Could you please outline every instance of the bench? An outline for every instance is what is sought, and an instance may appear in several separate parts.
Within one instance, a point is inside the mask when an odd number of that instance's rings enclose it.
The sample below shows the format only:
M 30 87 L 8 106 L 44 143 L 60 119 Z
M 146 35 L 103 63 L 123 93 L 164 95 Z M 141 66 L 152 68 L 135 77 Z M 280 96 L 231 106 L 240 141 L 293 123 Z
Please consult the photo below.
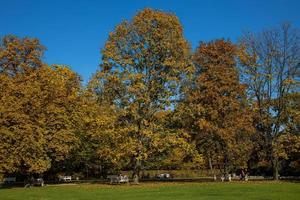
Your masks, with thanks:
M 118 184 L 125 183 L 129 183 L 129 179 L 126 175 L 122 176 L 124 175 L 110 175 L 107 177 L 109 180 L 110 184 Z

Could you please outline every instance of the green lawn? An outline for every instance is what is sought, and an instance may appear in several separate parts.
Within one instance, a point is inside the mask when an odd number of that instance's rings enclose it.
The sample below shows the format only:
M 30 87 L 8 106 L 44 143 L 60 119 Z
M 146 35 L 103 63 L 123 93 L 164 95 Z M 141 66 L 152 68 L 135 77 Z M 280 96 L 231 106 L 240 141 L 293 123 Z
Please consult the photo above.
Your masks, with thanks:
M 300 183 L 274 182 L 250 182 L 248 183 L 143 183 L 139 185 L 126 186 L 124 185 L 120 186 L 116 185 L 111 186 L 107 185 L 88 184 L 74 185 L 47 186 L 42 188 L 28 188 L 0 189 L 0 200 L 82 200 L 94 200 L 98 199 L 105 200 L 115 200 L 119 199 L 124 200 L 135 200 L 139 199 L 148 200 L 192 200 L 196 199 L 203 200 L 271 200 L 300 200 Z

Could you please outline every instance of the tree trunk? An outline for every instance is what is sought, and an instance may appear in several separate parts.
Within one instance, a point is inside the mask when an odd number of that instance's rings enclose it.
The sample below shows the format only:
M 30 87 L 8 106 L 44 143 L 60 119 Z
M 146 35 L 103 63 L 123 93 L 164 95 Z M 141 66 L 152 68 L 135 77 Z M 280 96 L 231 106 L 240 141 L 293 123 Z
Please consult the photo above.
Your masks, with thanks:
M 133 183 L 135 184 L 139 184 L 139 178 L 138 174 L 134 174 L 133 179 Z
M 273 176 L 273 180 L 279 180 L 279 163 L 278 156 L 276 154 L 274 147 L 273 147 L 271 142 L 270 141 L 270 146 L 271 158 L 272 166 Z
M 88 165 L 86 163 L 86 178 L 88 178 L 89 174 Z
M 135 184 L 139 184 L 139 177 L 141 166 L 141 162 L 135 158 L 135 164 L 133 172 L 133 183 Z
M 229 172 L 228 171 L 228 159 L 227 155 L 225 155 L 225 159 L 223 160 L 225 160 L 224 165 L 224 173 L 225 177 L 227 177 Z
M 272 159 L 272 163 L 273 167 L 272 165 L 273 169 L 273 179 L 275 180 L 279 180 L 279 165 L 278 158 L 277 157 L 273 157 Z
M 215 176 L 212 164 L 212 159 L 213 158 L 209 157 L 209 165 L 211 177 L 212 175 L 214 177 Z

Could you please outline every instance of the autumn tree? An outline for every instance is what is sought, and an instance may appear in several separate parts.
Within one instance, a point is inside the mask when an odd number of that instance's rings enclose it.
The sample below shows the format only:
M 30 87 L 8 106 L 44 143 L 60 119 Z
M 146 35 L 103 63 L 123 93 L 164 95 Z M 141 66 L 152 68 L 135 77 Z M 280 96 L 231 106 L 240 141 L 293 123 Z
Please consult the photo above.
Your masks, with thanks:
M 245 33 L 240 39 L 240 59 L 243 82 L 249 86 L 248 92 L 251 99 L 256 110 L 255 121 L 257 129 L 264 139 L 264 145 L 267 157 L 273 168 L 273 177 L 277 180 L 279 176 L 279 171 L 280 165 L 278 155 L 275 150 L 277 145 L 276 142 L 281 133 L 288 132 L 284 129 L 289 127 L 284 125 L 287 119 L 288 107 L 288 94 L 296 92 L 299 88 L 300 51 L 300 39 L 299 30 L 295 30 L 287 23 L 281 25 L 281 27 L 267 30 L 257 34 L 251 33 Z
M 285 96 L 284 100 L 286 107 L 285 111 L 283 114 L 283 118 L 284 134 L 300 135 L 300 92 L 292 92 L 294 93 L 289 93 L 289 94 Z
M 42 66 L 42 58 L 45 48 L 45 47 L 41 45 L 38 39 L 28 38 L 19 38 L 13 35 L 9 35 L 2 38 L 0 45 L 0 73 L 3 74 L 3 73 L 12 76 L 22 73 L 27 73 L 34 69 L 36 69 Z
M 71 152 L 73 148 L 75 148 L 79 141 L 76 134 L 77 130 L 79 110 L 80 105 L 79 102 L 79 93 L 81 89 L 80 78 L 78 75 L 66 66 L 60 65 L 55 65 L 51 66 L 46 66 L 37 71 L 37 77 L 33 77 L 39 84 L 39 89 L 38 96 L 40 101 L 38 107 L 33 108 L 37 112 L 36 117 L 39 121 L 45 130 L 44 138 L 46 139 L 47 143 L 45 147 L 47 154 L 53 163 L 54 162 L 63 161 Z M 31 98 L 38 98 L 34 96 Z
M 51 161 L 46 155 L 45 149 L 42 147 L 46 145 L 46 141 L 44 137 L 44 130 L 40 127 L 38 123 L 33 123 L 31 119 L 32 115 L 28 112 L 33 108 L 30 106 L 36 103 L 31 101 L 31 96 L 38 92 L 36 88 L 39 86 L 34 83 L 28 85 L 29 81 L 24 81 L 24 76 L 18 80 L 5 76 L 1 73 L 1 82 L 0 115 L 1 115 L 0 122 L 0 139 L 1 143 L 0 148 L 0 158 L 1 164 L 0 168 L 2 173 L 9 173 L 18 172 L 26 174 L 29 173 L 40 173 L 50 168 Z
M 284 97 L 284 101 L 286 105 L 285 111 L 282 115 L 283 117 L 282 126 L 282 130 L 273 142 L 274 153 L 279 160 L 282 167 L 285 171 L 282 171 L 283 175 L 294 175 L 299 174 L 300 160 L 300 92 L 294 92 L 290 93 Z
M 99 83 L 92 82 L 96 79 L 90 81 L 87 87 L 83 89 L 78 100 L 79 105 L 77 112 L 78 114 L 76 118 L 77 123 L 76 127 L 77 135 L 79 138 L 79 144 L 77 148 L 73 153 L 71 160 L 71 165 L 80 167 L 88 176 L 88 171 L 95 169 L 100 173 L 99 175 L 104 177 L 109 173 L 115 173 L 121 170 L 124 166 L 126 162 L 127 150 L 127 143 L 123 143 L 126 139 L 125 134 L 121 133 L 123 129 L 119 127 L 118 118 L 122 114 L 119 109 L 116 109 L 114 105 L 108 103 L 105 97 L 101 98 L 101 95 L 94 90 L 94 86 Z
M 251 144 L 250 137 L 253 130 L 250 111 L 246 100 L 245 85 L 240 84 L 238 71 L 236 67 L 235 59 L 237 55 L 237 48 L 230 41 L 220 40 L 216 40 L 208 43 L 201 42 L 194 55 L 194 60 L 196 68 L 192 81 L 185 89 L 186 93 L 178 108 L 178 112 L 183 126 L 190 134 L 192 138 L 192 142 L 196 144 L 198 151 L 204 154 L 211 170 L 216 165 L 223 173 L 228 174 L 231 167 L 242 168 L 246 168 L 249 157 L 249 152 L 251 152 Z
M 39 144 L 46 143 L 42 136 L 41 138 L 42 132 L 38 126 L 30 126 L 29 116 L 21 110 L 26 106 L 22 102 L 29 96 L 28 93 L 34 94 L 35 90 L 26 91 L 26 85 L 24 73 L 28 73 L 33 70 L 42 66 L 41 58 L 43 54 L 44 47 L 39 44 L 38 40 L 28 38 L 20 39 L 14 36 L 5 36 L 0 43 L 0 74 L 1 78 L 0 89 L 1 94 L 0 97 L 0 115 L 1 143 L 0 147 L 1 155 L 1 172 L 13 172 L 18 170 L 20 165 L 29 166 L 30 171 L 36 171 L 48 169 L 50 165 L 49 159 L 44 158 L 44 153 Z M 26 161 L 19 159 L 22 153 Z M 34 164 L 32 157 L 38 157 Z M 31 134 L 35 131 L 35 137 Z
M 1 78 L 0 89 L 0 162 L 0 171 L 3 173 L 9 173 L 18 172 L 24 174 L 39 174 L 44 172 L 50 168 L 53 162 L 63 160 L 71 151 L 77 140 L 75 134 L 75 125 L 73 122 L 73 115 L 76 108 L 76 100 L 80 86 L 80 80 L 77 74 L 66 67 L 57 65 L 53 66 L 47 66 L 41 60 L 44 48 L 39 44 L 38 40 L 26 38 L 22 39 L 12 36 L 8 36 L 3 39 L 1 44 L 0 59 Z
M 145 9 L 137 14 L 131 21 L 125 21 L 118 25 L 113 32 L 111 32 L 102 52 L 102 60 L 101 69 L 95 76 L 99 83 L 95 90 L 96 91 L 110 97 L 110 102 L 118 108 L 122 110 L 123 116 L 119 117 L 119 122 L 124 129 L 122 132 L 127 135 L 127 139 L 123 141 L 129 144 L 128 148 L 131 168 L 137 178 L 142 165 L 157 151 L 163 151 L 163 148 L 182 141 L 179 133 L 173 130 L 166 128 L 162 120 L 169 111 L 167 110 L 171 105 L 172 99 L 176 98 L 178 90 L 177 85 L 182 76 L 191 69 L 190 54 L 190 48 L 188 42 L 184 39 L 181 25 L 177 17 L 171 14 L 161 12 L 150 9 Z M 167 145 L 162 145 L 162 142 Z

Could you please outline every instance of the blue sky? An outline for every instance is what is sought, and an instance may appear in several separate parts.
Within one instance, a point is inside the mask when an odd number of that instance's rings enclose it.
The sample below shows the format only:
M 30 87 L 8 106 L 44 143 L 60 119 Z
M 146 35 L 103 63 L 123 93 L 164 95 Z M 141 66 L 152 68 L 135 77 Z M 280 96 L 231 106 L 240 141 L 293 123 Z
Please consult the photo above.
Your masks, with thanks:
M 194 49 L 200 41 L 208 41 L 214 39 L 221 38 L 230 39 L 234 41 L 240 36 L 243 30 L 259 31 L 266 28 L 275 26 L 284 21 L 290 21 L 294 27 L 300 28 L 300 0 L 208 0 L 204 1 L 198 0 L 111 0 L 104 1 L 86 0 L 0 0 L 0 17 L 1 21 L 0 38 L 7 34 L 13 34 L 21 37 L 26 36 L 39 38 L 42 44 L 46 46 L 45 61 L 49 64 L 66 64 L 81 75 L 85 83 L 97 69 L 101 59 L 100 50 L 103 46 L 107 38 L 109 32 L 113 30 L 114 26 L 123 20 L 132 18 L 138 11 L 146 7 L 149 7 L 176 14 L 179 18 L 184 28 L 185 37 L 191 44 Z

